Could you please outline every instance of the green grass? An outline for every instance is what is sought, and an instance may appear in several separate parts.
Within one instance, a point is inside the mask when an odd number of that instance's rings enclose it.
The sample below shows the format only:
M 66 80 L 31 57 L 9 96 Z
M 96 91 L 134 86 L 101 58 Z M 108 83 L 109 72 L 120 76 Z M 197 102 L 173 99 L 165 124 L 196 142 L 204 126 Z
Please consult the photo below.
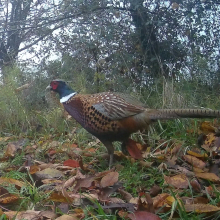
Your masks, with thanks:
M 18 195 L 20 199 L 17 203 L 12 206 L 10 204 L 10 208 L 17 211 L 26 210 L 31 210 L 36 208 L 40 209 L 38 208 L 44 209 L 44 203 L 48 203 L 47 198 L 49 197 L 50 193 L 45 193 L 45 192 L 41 190 L 41 187 L 37 187 L 35 182 L 30 174 L 24 173 L 22 173 L 18 171 L 9 171 L 11 172 L 5 174 L 4 177 L 10 178 L 14 179 L 19 180 L 25 183 L 26 184 L 20 188 L 22 189 L 17 189 L 14 184 L 6 184 L 4 187 L 4 183 L 2 186 L 10 192 L 8 193 L 16 194 Z

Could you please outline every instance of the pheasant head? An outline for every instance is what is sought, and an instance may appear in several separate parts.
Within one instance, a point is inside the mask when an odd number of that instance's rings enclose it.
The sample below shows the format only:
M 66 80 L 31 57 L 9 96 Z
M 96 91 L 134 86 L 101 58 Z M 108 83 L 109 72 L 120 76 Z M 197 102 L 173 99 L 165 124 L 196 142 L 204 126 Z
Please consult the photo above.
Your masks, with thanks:
M 63 103 L 67 101 L 72 97 L 77 94 L 73 89 L 69 87 L 67 83 L 61 80 L 58 79 L 51 81 L 50 85 L 46 88 L 58 93 L 60 97 L 60 102 Z

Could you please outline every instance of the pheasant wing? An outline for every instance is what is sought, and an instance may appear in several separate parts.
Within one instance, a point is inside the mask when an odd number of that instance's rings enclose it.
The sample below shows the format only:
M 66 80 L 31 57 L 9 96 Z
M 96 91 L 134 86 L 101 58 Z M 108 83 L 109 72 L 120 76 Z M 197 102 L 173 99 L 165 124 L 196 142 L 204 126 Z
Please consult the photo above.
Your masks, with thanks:
M 103 93 L 102 96 L 104 96 L 100 103 L 94 103 L 93 106 L 99 112 L 112 120 L 118 120 L 135 115 L 144 111 L 146 109 L 142 106 L 135 100 L 132 101 L 132 98 L 126 95 L 122 95 L 119 93 Z

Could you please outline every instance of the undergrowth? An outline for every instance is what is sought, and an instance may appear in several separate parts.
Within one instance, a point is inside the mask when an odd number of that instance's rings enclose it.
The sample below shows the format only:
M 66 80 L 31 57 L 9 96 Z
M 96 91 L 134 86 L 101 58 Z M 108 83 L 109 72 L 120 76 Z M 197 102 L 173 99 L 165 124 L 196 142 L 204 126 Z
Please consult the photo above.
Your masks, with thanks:
M 18 77 L 24 73 L 17 67 L 9 68 L 7 76 L 4 79 L 4 84 L 0 85 L 1 89 L 0 90 L 0 132 L 6 135 L 11 133 L 14 134 L 24 133 L 34 135 L 37 133 L 50 133 L 54 131 L 61 133 L 70 132 L 74 126 L 72 120 L 68 120 L 61 105 L 59 103 L 58 97 L 49 95 L 50 91 L 44 90 L 49 83 L 49 80 L 41 79 L 35 79 L 35 81 L 31 83 L 28 81 Z M 135 91 L 131 91 L 131 95 L 133 95 L 146 105 L 152 108 L 197 108 L 204 107 L 214 109 L 218 109 L 220 100 L 212 90 L 210 90 L 209 86 L 202 86 L 198 84 L 200 83 L 183 80 L 179 83 L 162 79 L 158 79 L 154 85 L 143 87 Z M 86 90 L 87 83 L 80 74 L 79 77 L 75 79 L 75 84 L 71 85 L 77 87 L 76 90 L 79 89 L 83 93 L 90 92 L 91 88 Z M 21 90 L 17 89 L 26 83 L 30 83 L 30 86 Z M 116 91 L 121 90 L 118 87 Z
M 26 100 L 25 91 L 17 91 L 17 88 L 22 85 L 23 81 L 19 81 L 16 76 L 21 71 L 16 68 L 11 70 L 4 80 L 4 84 L 0 86 L 0 133 L 4 136 L 16 135 L 26 137 L 30 137 L 35 141 L 41 141 L 39 137 L 52 138 L 53 140 L 66 141 L 67 137 L 73 142 L 77 143 L 78 147 L 86 149 L 88 143 L 94 142 L 94 138 L 83 129 L 73 120 L 69 120 L 62 108 L 58 103 L 51 107 L 48 102 L 42 103 L 37 107 L 38 98 L 37 97 L 34 104 Z M 206 87 L 193 89 L 193 86 L 198 85 L 186 81 L 182 83 L 165 82 L 146 89 L 142 88 L 137 93 L 141 101 L 150 107 L 159 108 L 165 107 L 169 108 L 206 107 L 217 109 L 219 105 L 220 99 L 213 94 L 207 92 Z M 139 132 L 132 135 L 132 139 L 142 143 L 146 143 L 154 150 L 163 145 L 173 144 L 171 140 L 176 139 L 180 141 L 185 149 L 193 145 L 197 145 L 197 133 L 195 130 L 188 133 L 186 129 L 198 127 L 198 120 L 186 119 L 177 120 L 161 121 L 150 126 L 149 130 L 142 133 Z M 136 190 L 149 189 L 155 184 L 163 188 L 163 175 L 166 174 L 162 172 L 156 167 L 151 167 L 147 169 L 140 168 L 137 163 L 132 163 L 127 160 L 121 160 L 118 164 L 123 165 L 124 169 L 119 172 L 120 181 L 124 182 L 125 190 L 136 196 L 140 192 Z M 43 195 L 40 191 L 41 189 L 35 184 L 34 180 L 18 171 L 19 172 L 9 172 L 4 176 L 25 181 L 26 179 L 30 180 L 24 188 L 19 192 L 21 197 L 24 199 L 19 208 L 20 210 L 42 205 L 41 202 L 46 199 L 49 195 Z M 179 219 L 202 219 L 202 216 L 198 216 L 186 213 L 178 203 L 177 203 L 173 210 L 178 210 Z M 96 219 L 117 219 L 114 214 L 107 215 L 99 206 L 95 213 Z M 10 162 L 15 166 L 22 165 L 24 154 L 21 153 Z M 97 170 L 101 171 L 108 165 L 107 160 L 101 158 Z M 98 148 L 97 155 L 107 151 L 101 143 L 97 143 L 94 148 Z M 160 218 L 165 219 L 172 214 L 172 210 L 166 213 L 161 214 Z M 17 193 L 16 189 L 11 186 L 6 186 L 10 192 Z M 86 83 L 79 77 L 80 87 L 86 86 Z M 37 152 L 37 157 L 42 159 L 45 152 Z M 115 143 L 115 149 L 120 151 L 120 143 Z M 93 160 L 93 157 L 87 157 L 84 161 Z M 190 190 L 186 193 L 193 195 Z M 85 87 L 80 90 L 86 92 Z M 220 201 L 211 201 L 215 204 Z M 35 89 L 35 87 L 31 87 L 27 89 Z M 87 208 L 91 215 L 91 209 Z M 45 88 L 42 89 L 46 93 Z M 163 138 L 164 142 L 160 142 Z M 85 219 L 93 219 L 89 217 Z

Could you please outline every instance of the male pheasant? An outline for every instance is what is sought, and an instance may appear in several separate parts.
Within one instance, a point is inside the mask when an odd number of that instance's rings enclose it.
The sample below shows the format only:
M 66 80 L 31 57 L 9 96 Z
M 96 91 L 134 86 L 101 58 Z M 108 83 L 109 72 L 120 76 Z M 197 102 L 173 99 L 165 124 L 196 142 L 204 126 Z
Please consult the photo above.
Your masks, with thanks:
M 97 137 L 106 147 L 110 156 L 109 166 L 111 166 L 113 162 L 113 156 L 114 150 L 112 142 L 117 141 L 121 141 L 123 146 L 125 146 L 128 139 L 131 134 L 137 131 L 148 127 L 153 122 L 158 119 L 192 118 L 202 118 L 209 117 L 207 118 L 220 117 L 220 111 L 200 109 L 149 109 L 144 107 L 141 103 L 136 101 L 126 94 L 110 92 L 106 92 L 94 94 L 78 94 L 63 81 L 61 80 L 53 80 L 47 88 L 49 88 L 60 95 L 60 101 L 63 105 L 66 111 L 84 128 L 90 133 Z

